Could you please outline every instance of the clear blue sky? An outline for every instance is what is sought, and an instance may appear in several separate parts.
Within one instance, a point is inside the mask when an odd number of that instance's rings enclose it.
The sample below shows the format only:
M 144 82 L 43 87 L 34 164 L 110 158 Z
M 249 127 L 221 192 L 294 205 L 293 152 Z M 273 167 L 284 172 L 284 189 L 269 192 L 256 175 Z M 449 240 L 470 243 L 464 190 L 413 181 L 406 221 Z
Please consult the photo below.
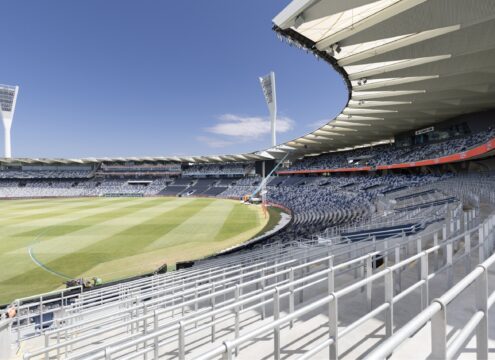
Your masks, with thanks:
M 277 77 L 280 124 L 279 143 L 304 134 L 315 128 L 317 123 L 335 116 L 345 104 L 347 94 L 342 79 L 329 65 L 279 40 L 271 29 L 271 19 L 289 2 L 277 0 L 212 0 L 208 1 L 102 0 L 69 1 L 65 0 L 16 0 L 2 3 L 2 55 L 0 59 L 0 83 L 19 85 L 20 90 L 13 127 L 13 156 L 18 157 L 65 157 L 192 155 L 235 153 L 259 150 L 268 147 L 270 137 L 266 132 L 267 110 L 257 77 L 274 69 Z

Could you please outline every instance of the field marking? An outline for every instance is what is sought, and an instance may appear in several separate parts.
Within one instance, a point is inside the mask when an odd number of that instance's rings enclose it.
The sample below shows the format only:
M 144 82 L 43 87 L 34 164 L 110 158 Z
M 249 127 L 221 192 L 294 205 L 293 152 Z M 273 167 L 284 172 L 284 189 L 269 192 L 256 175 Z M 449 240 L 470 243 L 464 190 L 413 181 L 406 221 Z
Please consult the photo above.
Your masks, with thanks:
M 213 239 L 216 227 L 222 228 L 226 218 L 221 221 L 215 218 L 222 214 L 221 207 L 231 208 L 227 204 L 210 206 L 211 215 L 203 214 L 202 221 L 184 213 L 179 221 L 180 216 L 173 212 L 176 208 L 196 200 L 195 198 L 173 199 L 169 202 L 161 202 L 150 207 L 140 209 L 120 217 L 108 219 L 70 233 L 70 235 L 53 235 L 52 228 L 58 228 L 66 222 L 76 221 L 89 212 L 102 215 L 135 202 L 137 208 L 153 198 L 127 199 L 110 204 L 105 201 L 95 201 L 92 209 L 74 212 L 74 203 L 69 205 L 70 202 L 57 204 L 60 208 L 65 210 L 67 214 L 56 216 L 52 219 L 33 221 L 37 225 L 28 227 L 33 230 L 37 227 L 45 227 L 46 233 L 36 232 L 24 238 L 23 246 L 0 254 L 0 283 L 19 276 L 26 272 L 32 272 L 29 282 L 24 283 L 25 289 L 11 287 L 6 282 L 5 293 L 0 286 L 0 297 L 13 298 L 30 291 L 29 286 L 37 286 L 37 279 L 46 279 L 46 284 L 39 284 L 47 289 L 53 284 L 53 288 L 60 286 L 60 278 L 66 279 L 71 278 L 57 270 L 71 274 L 74 278 L 93 275 L 100 272 L 113 279 L 117 275 L 130 276 L 134 273 L 140 273 L 139 267 L 148 268 L 155 263 L 160 265 L 164 262 L 172 263 L 183 258 L 200 258 L 207 254 L 216 252 L 225 246 L 224 242 L 202 241 L 190 237 L 181 239 L 192 241 L 185 244 L 181 241 L 175 246 L 166 247 L 147 252 L 144 245 L 139 251 L 140 253 L 122 258 L 116 258 L 96 265 L 87 270 L 82 268 L 78 271 L 72 271 L 64 264 L 50 262 L 68 254 L 56 254 L 61 251 L 66 252 L 71 248 L 70 253 L 77 253 L 81 247 L 87 247 L 104 241 L 106 237 L 114 237 L 115 233 L 150 221 L 150 217 L 163 217 L 163 222 L 176 222 L 175 227 L 180 226 L 185 222 L 192 226 L 187 230 L 183 224 L 183 230 L 195 231 L 200 230 L 210 234 L 209 238 Z M 245 236 L 253 234 L 237 235 L 232 243 L 238 243 L 246 240 Z M 213 203 L 228 200 L 220 199 L 207 199 Z M 22 231 L 29 226 L 23 224 L 15 233 Z M 134 236 L 148 236 L 146 232 Z M 93 203 L 92 199 L 88 199 L 88 203 Z M 257 212 L 257 217 L 261 216 L 261 212 Z M 37 257 L 39 249 L 41 259 Z M 253 229 L 254 234 L 260 230 Z M 123 241 L 127 240 L 123 233 Z M 202 227 L 201 222 L 207 223 Z
M 72 278 L 65 275 L 49 268 L 39 261 L 34 255 L 32 251 L 32 247 L 31 245 L 28 249 L 28 252 L 31 259 L 37 266 L 50 273 L 56 276 L 63 278 L 67 280 L 71 280 Z
M 39 250 L 43 252 L 42 258 L 44 263 L 48 264 L 59 258 L 78 251 L 82 248 L 89 246 L 98 242 L 121 231 L 126 227 L 141 223 L 145 220 L 141 216 L 148 217 L 154 213 L 159 212 L 166 208 L 169 211 L 176 208 L 172 204 L 181 205 L 174 201 L 164 201 L 147 208 L 139 210 L 131 214 L 126 215 L 125 219 L 119 220 L 115 218 L 66 235 L 51 237 L 42 241 L 39 246 L 35 247 L 35 251 Z M 7 281 L 12 278 L 20 276 L 25 272 L 28 265 L 33 266 L 33 270 L 39 268 L 29 257 L 25 257 L 28 253 L 28 248 L 38 236 L 46 236 L 46 233 L 39 233 L 30 237 L 30 242 L 21 247 L 0 254 L 0 282 Z M 24 257 L 22 261 L 22 266 L 19 261 L 8 268 L 2 267 L 2 257 L 13 255 L 19 255 L 21 252 Z M 43 230 L 51 232 L 51 228 L 56 228 L 61 224 L 56 223 Z M 116 225 L 117 227 L 112 226 L 112 229 L 105 229 L 105 224 Z M 142 203 L 156 198 L 146 198 Z M 191 202 L 194 199 L 188 199 L 181 202 Z M 72 248 L 68 253 L 68 246 Z M 73 274 L 77 278 L 80 274 Z M 0 285 L 0 299 L 2 289 Z M 62 253 L 56 250 L 61 248 Z M 140 214 L 138 217 L 134 214 Z
M 68 275 L 63 274 L 49 268 L 38 260 L 35 256 L 33 252 L 33 247 L 37 242 L 38 244 L 41 237 L 48 229 L 45 230 L 45 231 L 37 236 L 34 241 L 34 244 L 31 244 L 28 248 L 28 253 L 31 259 L 37 266 L 50 273 L 56 276 L 63 278 L 67 280 L 71 280 L 73 278 L 66 276 Z

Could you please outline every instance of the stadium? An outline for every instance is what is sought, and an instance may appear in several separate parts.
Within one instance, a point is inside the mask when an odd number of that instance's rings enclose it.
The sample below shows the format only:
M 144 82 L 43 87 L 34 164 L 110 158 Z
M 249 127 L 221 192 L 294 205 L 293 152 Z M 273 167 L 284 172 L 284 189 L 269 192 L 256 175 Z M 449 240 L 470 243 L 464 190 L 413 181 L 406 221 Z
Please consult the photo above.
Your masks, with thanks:
M 273 37 L 321 61 L 341 77 L 347 91 L 347 103 L 337 116 L 309 133 L 280 144 L 276 142 L 277 109 L 274 73 L 259 79 L 271 117 L 272 146 L 253 152 L 215 155 L 85 158 L 12 158 L 10 135 L 19 87 L 0 84 L 1 115 L 5 134 L 5 155 L 0 161 L 0 304 L 0 359 L 362 359 L 495 359 L 495 53 L 495 3 L 491 0 L 293 0 L 273 18 Z

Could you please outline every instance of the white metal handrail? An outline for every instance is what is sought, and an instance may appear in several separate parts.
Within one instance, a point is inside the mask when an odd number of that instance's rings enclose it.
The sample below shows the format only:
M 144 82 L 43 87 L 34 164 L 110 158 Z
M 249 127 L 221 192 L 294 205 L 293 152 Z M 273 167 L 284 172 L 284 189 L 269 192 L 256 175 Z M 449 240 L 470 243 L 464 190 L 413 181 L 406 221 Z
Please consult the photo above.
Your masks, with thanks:
M 400 345 L 412 336 L 426 324 L 431 321 L 432 352 L 431 359 L 454 359 L 461 348 L 476 330 L 476 354 L 478 359 L 488 359 L 488 312 L 495 302 L 495 291 L 488 295 L 488 269 L 495 264 L 495 254 L 477 266 L 474 270 L 438 299 L 434 299 L 431 305 L 416 316 L 382 344 L 367 357 L 371 360 L 388 358 Z M 476 311 L 456 336 L 447 345 L 446 310 L 448 305 L 472 284 L 476 284 Z
M 127 342 L 123 345 L 111 347 L 105 350 L 107 354 L 116 352 L 123 347 L 125 347 L 130 346 L 135 343 L 132 342 Z M 147 341 L 154 337 L 153 336 L 152 334 L 156 335 L 156 337 L 160 336 L 161 333 L 150 333 L 147 338 L 146 336 L 141 338 L 142 341 Z M 441 247 L 437 245 L 437 247 L 433 250 L 437 250 Z M 225 309 L 220 309 L 217 311 L 225 311 Z M 205 314 L 207 315 L 202 315 L 205 316 L 209 316 L 212 314 Z M 414 258 L 410 261 L 414 261 L 417 259 L 415 258 Z M 167 332 L 166 331 L 166 329 L 162 330 L 159 331 Z M 99 358 L 97 357 L 101 355 L 95 355 L 95 358 Z M 459 236 L 455 237 L 458 241 Z M 139 342 L 139 339 L 135 341 Z M 262 295 L 256 295 L 259 296 L 264 296 Z M 231 304 L 230 306 L 235 306 Z M 192 319 L 189 321 L 193 321 Z M 451 244 L 452 246 L 452 241 Z M 265 296 L 267 295 L 266 293 Z
M 351 285 L 339 291 L 331 293 L 326 297 L 320 300 L 310 304 L 298 310 L 248 333 L 235 338 L 234 340 L 224 341 L 223 345 L 196 358 L 196 360 L 204 360 L 213 359 L 221 355 L 226 359 L 232 359 L 235 352 L 242 344 L 268 332 L 273 330 L 274 344 L 274 359 L 280 359 L 280 327 L 296 318 L 324 305 L 330 305 L 330 317 L 334 320 L 330 322 L 329 339 L 304 355 L 301 359 L 309 359 L 324 348 L 330 346 L 330 358 L 337 358 L 338 348 L 337 344 L 339 336 L 337 328 L 338 310 L 338 299 L 343 296 L 370 283 L 378 278 L 384 277 L 386 282 L 385 289 L 386 293 L 385 298 L 386 302 L 372 312 L 357 320 L 360 324 L 365 319 L 378 314 L 378 313 L 392 308 L 391 306 L 399 296 L 402 298 L 401 294 L 393 296 L 393 273 L 398 267 L 402 267 L 421 259 L 421 279 L 418 283 L 423 289 L 421 297 L 423 309 L 428 301 L 428 281 L 432 278 L 428 273 L 428 265 L 427 256 L 439 250 L 442 245 L 435 245 L 429 249 L 404 260 L 397 264 L 358 282 Z M 390 319 L 394 317 L 392 313 L 387 315 L 386 325 L 388 337 L 392 334 L 392 323 Z M 491 240 L 493 241 L 493 217 L 486 221 L 488 222 Z M 467 232 L 482 231 L 480 234 L 483 238 L 486 234 L 481 235 L 485 226 L 483 224 Z M 347 329 L 340 333 L 340 337 L 351 331 Z M 463 233 L 455 237 L 455 240 L 467 234 Z M 453 241 L 451 239 L 448 243 L 452 246 Z M 348 326 L 352 329 L 357 325 L 351 325 Z

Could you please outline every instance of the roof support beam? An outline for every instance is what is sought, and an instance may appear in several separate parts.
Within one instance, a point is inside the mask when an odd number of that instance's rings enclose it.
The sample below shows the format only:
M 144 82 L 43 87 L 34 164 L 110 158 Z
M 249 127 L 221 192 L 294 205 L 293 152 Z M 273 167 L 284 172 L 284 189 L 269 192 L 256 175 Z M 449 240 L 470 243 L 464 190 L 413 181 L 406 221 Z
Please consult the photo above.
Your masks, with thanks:
M 371 126 L 371 124 L 360 123 L 356 122 L 347 121 L 335 120 L 335 121 L 331 123 L 335 123 L 337 126 L 341 126 L 348 127 L 346 126 L 353 127 L 358 127 L 367 126 Z
M 365 51 L 354 54 L 341 59 L 338 62 L 340 66 L 347 66 L 360 61 L 392 51 L 439 36 L 459 30 L 462 27 L 459 25 L 456 25 L 447 27 L 434 29 L 412 34 L 394 41 L 375 47 L 368 49 Z
M 349 80 L 356 80 L 390 72 L 416 66 L 443 60 L 448 59 L 453 56 L 449 54 L 441 55 L 428 57 L 409 59 L 401 61 L 391 64 L 382 66 L 378 66 L 371 69 L 362 71 L 352 72 L 352 68 L 348 67 L 346 69 L 349 73 Z
M 322 39 L 316 45 L 317 50 L 325 50 L 334 44 L 344 39 L 369 28 L 385 20 L 414 7 L 429 0 L 400 0 L 394 4 L 376 13 L 372 14 L 358 22 L 333 34 Z
M 330 131 L 319 129 L 315 131 L 312 134 L 319 136 L 345 136 L 345 134 L 338 133 Z
M 348 104 L 349 109 L 350 108 L 371 107 L 383 107 L 392 106 L 409 105 L 413 103 L 410 101 L 373 101 L 357 100 L 353 100 L 351 99 Z
M 353 85 L 359 90 L 370 90 L 390 86 L 398 85 L 402 85 L 408 83 L 416 82 L 434 79 L 439 78 L 439 75 L 433 75 L 429 76 L 422 76 L 408 77 L 388 79 L 373 81 L 369 81 L 365 84 L 357 85 L 359 84 Z
M 352 93 L 352 100 L 362 100 L 382 98 L 401 96 L 417 94 L 426 93 L 426 90 L 407 90 L 403 91 L 356 91 Z
M 349 115 L 370 115 L 379 114 L 392 113 L 396 113 L 399 111 L 395 110 L 377 109 L 362 108 L 358 108 L 348 107 L 343 110 L 342 114 Z
M 348 114 L 345 114 L 337 116 L 336 120 L 341 121 L 356 121 L 354 120 L 363 121 L 380 121 L 385 119 L 383 118 L 372 117 L 357 115 Z

